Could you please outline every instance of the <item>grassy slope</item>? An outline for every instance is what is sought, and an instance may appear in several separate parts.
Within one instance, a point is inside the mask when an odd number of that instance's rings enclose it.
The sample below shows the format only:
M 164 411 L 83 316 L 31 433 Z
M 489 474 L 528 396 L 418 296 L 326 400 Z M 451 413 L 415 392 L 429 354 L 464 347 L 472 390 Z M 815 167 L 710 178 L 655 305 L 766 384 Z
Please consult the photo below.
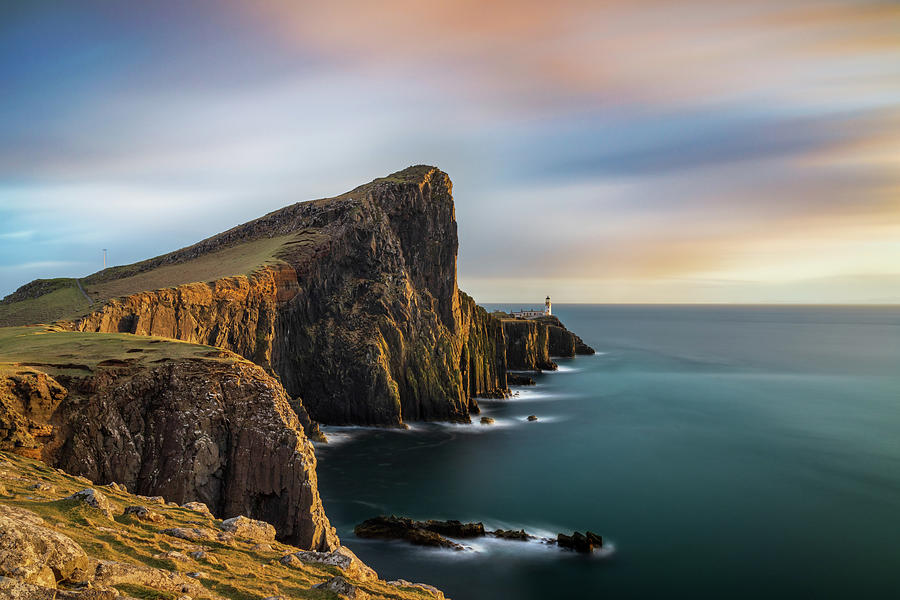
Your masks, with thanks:
M 340 573 L 337 568 L 304 564 L 301 569 L 287 567 L 278 562 L 281 557 L 298 549 L 276 542 L 270 543 L 271 549 L 254 549 L 255 543 L 239 540 L 230 543 L 206 542 L 196 544 L 161 533 L 164 529 L 172 527 L 205 527 L 216 530 L 220 521 L 206 517 L 199 513 L 171 505 L 148 504 L 147 500 L 104 486 L 96 487 L 113 503 L 115 516 L 113 521 L 80 503 L 62 499 L 88 486 L 83 479 L 73 477 L 36 461 L 0 451 L 0 463 L 7 459 L 12 466 L 0 466 L 0 503 L 22 507 L 41 515 L 48 526 L 73 539 L 93 558 L 111 560 L 173 571 L 180 573 L 199 572 L 206 574 L 198 580 L 210 593 L 210 597 L 219 596 L 232 599 L 253 600 L 281 594 L 291 598 L 337 598 L 333 593 L 309 589 L 314 584 L 323 582 Z M 415 588 L 389 586 L 382 582 L 354 583 L 379 598 L 393 598 L 399 600 L 430 598 L 422 591 Z M 165 516 L 164 523 L 146 523 L 121 513 L 128 505 L 144 505 Z M 121 591 L 138 598 L 174 599 L 175 595 L 139 586 L 122 586 Z M 200 544 L 216 562 L 189 557 Z M 41 481 L 54 487 L 49 491 L 30 490 L 29 486 Z M 184 559 L 157 556 L 170 551 L 182 552 Z
M 0 328 L 0 370 L 23 366 L 35 367 L 51 376 L 61 373 L 84 375 L 103 365 L 105 361 L 127 361 L 133 364 L 148 363 L 174 359 L 187 358 L 233 362 L 246 361 L 237 355 L 213 347 L 151 337 L 124 334 L 87 333 L 64 331 L 52 326 L 21 327 Z
M 323 237 L 319 234 L 308 230 L 289 235 L 259 238 L 237 244 L 187 260 L 182 260 L 183 252 L 203 243 L 164 255 L 132 264 L 107 268 L 82 279 L 81 283 L 89 297 L 96 303 L 123 296 L 197 282 L 208 282 L 231 276 L 248 275 L 264 265 L 278 263 L 282 254 L 289 252 L 294 256 L 305 247 L 313 248 Z M 82 316 L 90 310 L 90 305 L 77 288 L 75 279 L 53 280 L 57 289 L 44 295 L 15 302 L 0 303 L 0 327 L 45 323 Z M 315 204 L 323 204 L 364 194 L 380 183 L 413 183 L 421 181 L 433 167 L 417 165 L 378 179 L 335 197 L 309 201 Z
M 254 240 L 201 256 L 195 259 L 181 263 L 162 266 L 144 271 L 140 270 L 141 263 L 105 269 L 81 281 L 86 292 L 95 303 L 122 296 L 197 282 L 206 282 L 237 275 L 248 275 L 262 266 L 279 263 L 278 255 L 289 245 L 296 246 L 296 236 L 281 236 Z M 90 305 L 78 289 L 75 279 L 67 279 L 48 294 L 15 302 L 0 304 L 0 326 L 13 326 L 52 322 L 56 320 L 77 317 L 88 313 Z

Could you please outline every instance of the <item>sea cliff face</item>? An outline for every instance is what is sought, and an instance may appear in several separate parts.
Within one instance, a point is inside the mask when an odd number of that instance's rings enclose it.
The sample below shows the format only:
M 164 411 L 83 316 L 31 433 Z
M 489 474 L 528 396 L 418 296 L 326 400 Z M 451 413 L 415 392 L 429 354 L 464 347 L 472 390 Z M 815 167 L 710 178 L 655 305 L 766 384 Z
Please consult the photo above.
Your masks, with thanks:
M 310 549 L 331 550 L 340 543 L 324 512 L 318 492 L 313 448 L 281 385 L 257 366 L 248 362 L 189 359 L 167 360 L 151 367 L 135 366 L 123 359 L 81 374 L 82 365 L 66 368 L 54 377 L 26 368 L 0 378 L 0 449 L 43 460 L 49 464 L 100 483 L 113 481 L 126 485 L 130 492 L 150 496 L 161 495 L 174 502 L 201 501 L 220 517 L 246 515 L 272 523 L 285 540 Z
M 478 412 L 476 397 L 503 397 L 507 392 L 506 369 L 554 369 L 550 355 L 573 355 L 576 343 L 557 320 L 501 323 L 457 288 L 457 231 L 450 178 L 436 167 L 413 167 L 334 198 L 294 204 L 175 253 L 132 266 L 130 273 L 188 261 L 207 253 L 279 236 L 294 236 L 277 256 L 278 260 L 247 275 L 141 293 L 110 300 L 85 317 L 68 323 L 69 328 L 87 332 L 123 332 L 163 336 L 226 348 L 252 360 L 280 379 L 296 407 L 304 406 L 314 420 L 332 424 L 400 425 L 405 421 L 428 420 L 469 421 L 469 415 Z
M 457 235 L 450 177 L 433 167 L 416 167 L 332 199 L 295 204 L 207 240 L 166 258 L 169 263 L 262 236 L 297 234 L 300 240 L 285 249 L 277 265 L 265 267 L 250 275 L 138 294 L 113 300 L 68 326 L 80 331 L 150 334 L 214 345 L 237 352 L 277 375 L 298 406 L 301 401 L 314 419 L 325 423 L 399 425 L 405 420 L 465 420 L 478 409 L 475 396 L 502 396 L 507 389 L 505 344 L 501 325 L 456 288 Z

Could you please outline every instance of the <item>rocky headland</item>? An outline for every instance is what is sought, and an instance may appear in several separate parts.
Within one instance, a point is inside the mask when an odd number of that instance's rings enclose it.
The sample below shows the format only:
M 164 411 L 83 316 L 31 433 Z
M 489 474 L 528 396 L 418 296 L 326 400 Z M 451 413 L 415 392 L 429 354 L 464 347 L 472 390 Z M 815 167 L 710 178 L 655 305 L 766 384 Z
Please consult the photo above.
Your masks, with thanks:
M 117 481 L 117 491 L 207 507 L 211 519 L 242 517 L 272 525 L 279 541 L 309 552 L 332 553 L 341 545 L 324 512 L 316 483 L 316 459 L 310 440 L 323 439 L 316 423 L 399 426 L 409 421 L 468 421 L 479 412 L 477 398 L 509 396 L 509 371 L 555 369 L 552 357 L 594 352 L 553 316 L 525 321 L 491 316 L 456 286 L 457 229 L 450 177 L 434 167 L 417 165 L 336 197 L 293 204 L 181 250 L 130 265 L 109 268 L 82 279 L 36 280 L 0 301 L 0 450 L 39 460 L 93 484 Z M 212 542 L 220 538 L 184 530 L 182 539 Z M 154 509 L 145 507 L 128 513 L 155 522 Z M 512 382 L 528 381 L 517 373 Z

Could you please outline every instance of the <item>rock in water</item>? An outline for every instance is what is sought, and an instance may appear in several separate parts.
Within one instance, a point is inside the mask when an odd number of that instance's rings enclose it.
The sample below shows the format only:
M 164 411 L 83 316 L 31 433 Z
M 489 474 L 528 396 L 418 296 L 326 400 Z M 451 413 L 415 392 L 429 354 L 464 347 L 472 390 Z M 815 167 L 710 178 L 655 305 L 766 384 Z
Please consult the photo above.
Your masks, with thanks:
M 480 422 L 483 425 L 492 425 L 496 422 L 493 418 L 488 417 L 481 417 Z
M 527 421 L 531 422 L 538 421 L 538 417 L 535 415 L 530 415 L 527 417 Z

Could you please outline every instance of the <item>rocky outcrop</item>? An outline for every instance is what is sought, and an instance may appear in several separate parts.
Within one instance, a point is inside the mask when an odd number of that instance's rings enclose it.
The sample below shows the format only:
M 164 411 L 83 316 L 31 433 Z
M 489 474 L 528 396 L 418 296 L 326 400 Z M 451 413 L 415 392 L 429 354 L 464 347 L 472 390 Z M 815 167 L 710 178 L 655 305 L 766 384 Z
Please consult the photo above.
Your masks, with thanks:
M 53 430 L 50 419 L 60 404 L 68 395 L 67 390 L 52 378 L 43 373 L 23 368 L 4 376 L 0 376 L 0 450 L 13 451 L 32 458 L 40 458 L 40 447 L 52 436 Z
M 4 389 L 19 403 L 9 400 L 19 411 L 3 410 L 0 415 L 8 421 L 30 419 L 28 427 L 48 427 L 49 433 L 40 445 L 35 437 L 21 445 L 7 448 L 27 456 L 37 453 L 48 463 L 94 481 L 119 481 L 128 489 L 143 495 L 160 495 L 179 503 L 190 501 L 206 503 L 218 517 L 248 515 L 274 525 L 283 537 L 306 549 L 329 550 L 338 546 L 337 536 L 327 520 L 317 489 L 314 452 L 281 385 L 257 366 L 245 361 L 185 359 L 171 360 L 148 367 L 105 368 L 84 376 L 58 375 L 56 380 L 45 375 L 40 386 L 24 386 L 6 380 Z M 30 400 L 66 397 L 65 401 L 40 404 L 47 410 L 23 410 Z M 84 490 L 85 502 L 102 495 L 94 490 Z
M 505 339 L 507 367 L 511 370 L 555 370 L 559 367 L 552 361 L 552 357 L 573 357 L 577 355 L 587 355 L 595 353 L 594 349 L 587 345 L 576 335 L 568 330 L 556 316 L 547 316 L 534 319 L 522 319 L 502 318 Z
M 550 359 L 549 344 L 550 336 L 548 327 L 542 323 L 534 320 L 514 319 L 504 319 L 502 323 L 506 341 L 506 356 L 508 368 L 512 370 L 557 370 L 557 365 Z

